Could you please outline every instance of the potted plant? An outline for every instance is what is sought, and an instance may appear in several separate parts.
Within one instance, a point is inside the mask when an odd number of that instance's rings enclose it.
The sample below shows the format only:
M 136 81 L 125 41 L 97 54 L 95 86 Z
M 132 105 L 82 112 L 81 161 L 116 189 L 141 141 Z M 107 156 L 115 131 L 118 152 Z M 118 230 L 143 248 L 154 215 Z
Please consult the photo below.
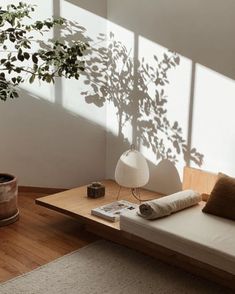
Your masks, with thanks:
M 15 176 L 8 174 L 0 174 L 0 226 L 6 225 L 11 223 L 17 220 L 19 216 L 19 211 L 17 207 L 17 180 Z
M 11 4 L 4 8 L 0 7 L 0 100 L 5 100 L 19 97 L 17 87 L 26 81 L 33 83 L 36 78 L 47 83 L 54 83 L 56 77 L 74 78 L 78 79 L 85 66 L 83 56 L 88 46 L 88 44 L 79 40 L 66 41 L 66 37 L 58 39 L 49 39 L 46 43 L 43 38 L 47 32 L 60 26 L 65 31 L 66 29 L 71 40 L 72 23 L 62 18 L 53 19 L 48 19 L 41 21 L 29 22 L 31 13 L 35 10 L 35 6 L 30 5 L 26 3 L 19 2 L 18 5 Z M 18 219 L 17 198 L 17 182 L 15 176 L 7 174 L 0 174 L 0 225 L 7 224 Z
M 71 42 L 66 41 L 66 38 L 52 39 L 45 42 L 43 39 L 44 34 L 56 27 L 60 27 L 67 31 L 71 39 L 71 29 L 72 23 L 62 18 L 53 19 L 49 19 L 42 21 L 36 21 L 29 24 L 24 20 L 30 18 L 30 14 L 35 10 L 35 6 L 20 2 L 17 6 L 12 4 L 3 9 L 0 6 L 0 50 L 1 54 L 0 65 L 0 99 L 5 101 L 9 98 L 15 98 L 19 96 L 16 87 L 28 80 L 31 84 L 37 78 L 48 83 L 54 83 L 56 77 L 74 78 L 79 79 L 80 74 L 84 69 L 85 64 L 83 58 L 84 53 L 89 45 L 79 40 L 74 40 Z M 39 48 L 35 49 L 35 41 Z M 37 39 L 34 37 L 38 33 Z

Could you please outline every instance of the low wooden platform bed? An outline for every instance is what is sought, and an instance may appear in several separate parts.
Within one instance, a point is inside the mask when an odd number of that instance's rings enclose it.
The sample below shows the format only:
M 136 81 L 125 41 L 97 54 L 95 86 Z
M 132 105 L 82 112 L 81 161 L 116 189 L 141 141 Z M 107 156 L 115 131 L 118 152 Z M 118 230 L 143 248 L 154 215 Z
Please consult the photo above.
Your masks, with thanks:
M 130 211 L 121 216 L 120 225 L 121 231 L 117 232 L 106 230 L 101 231 L 94 228 L 93 231 L 108 239 L 138 250 L 155 257 L 175 266 L 185 269 L 190 272 L 214 281 L 235 290 L 235 221 L 208 214 L 203 213 L 202 210 L 206 202 L 202 201 L 198 205 L 188 208 L 164 218 L 150 221 L 138 216 L 136 211 Z M 184 172 L 183 189 L 192 189 L 209 195 L 217 179 L 217 175 L 196 169 L 190 168 L 185 168 Z M 88 229 L 92 230 L 90 226 Z
M 104 238 L 140 251 L 157 258 L 169 264 L 177 266 L 197 275 L 201 276 L 233 289 L 235 294 L 235 204 L 234 200 L 235 190 L 235 179 L 224 176 L 224 181 L 231 180 L 233 189 L 225 193 L 222 191 L 220 199 L 225 200 L 230 196 L 234 205 L 229 206 L 228 212 L 229 214 L 228 218 L 221 217 L 202 212 L 202 208 L 211 203 L 212 196 L 207 203 L 203 201 L 196 205 L 173 214 L 169 216 L 150 221 L 139 216 L 135 210 L 121 215 L 120 225 L 91 215 L 91 209 L 99 206 L 104 205 L 116 200 L 116 193 L 119 188 L 115 182 L 108 180 L 102 181 L 106 188 L 106 196 L 98 199 L 89 199 L 86 195 L 86 186 L 80 187 L 56 194 L 37 199 L 36 203 L 78 219 L 85 226 L 86 230 L 90 231 Z M 187 167 L 184 169 L 183 186 L 183 190 L 191 189 L 203 194 L 213 194 L 215 190 L 214 186 L 218 186 L 218 175 L 197 169 Z M 133 200 L 128 189 L 124 190 L 123 199 L 130 201 Z M 146 196 L 155 198 L 160 195 L 148 191 L 144 191 Z M 223 209 L 223 205 L 217 205 L 218 215 Z M 194 192 L 200 201 L 200 194 Z M 165 201 L 166 197 L 159 200 Z M 225 201 L 227 204 L 231 201 Z M 206 196 L 203 200 L 207 200 Z

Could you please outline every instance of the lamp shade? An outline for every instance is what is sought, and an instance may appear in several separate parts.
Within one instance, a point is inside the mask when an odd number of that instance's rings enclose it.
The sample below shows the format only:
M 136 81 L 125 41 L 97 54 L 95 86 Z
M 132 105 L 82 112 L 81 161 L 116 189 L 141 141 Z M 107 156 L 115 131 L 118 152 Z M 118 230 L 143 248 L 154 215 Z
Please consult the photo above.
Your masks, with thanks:
M 149 179 L 149 168 L 146 160 L 144 156 L 138 151 L 134 149 L 130 149 L 123 153 L 117 163 L 117 165 L 115 171 L 115 179 L 117 183 L 121 186 L 127 187 L 130 188 L 136 188 L 141 187 L 148 183 Z

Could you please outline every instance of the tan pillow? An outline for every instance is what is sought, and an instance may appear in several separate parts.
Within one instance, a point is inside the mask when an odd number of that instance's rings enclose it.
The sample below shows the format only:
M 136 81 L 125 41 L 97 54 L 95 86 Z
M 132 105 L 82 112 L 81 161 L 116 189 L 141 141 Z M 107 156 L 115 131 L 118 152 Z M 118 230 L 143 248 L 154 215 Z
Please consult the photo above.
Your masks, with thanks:
M 205 206 L 202 210 L 203 212 L 211 214 L 230 219 L 235 220 L 235 178 L 230 177 L 220 173 L 218 176 L 218 179 L 215 185 Z

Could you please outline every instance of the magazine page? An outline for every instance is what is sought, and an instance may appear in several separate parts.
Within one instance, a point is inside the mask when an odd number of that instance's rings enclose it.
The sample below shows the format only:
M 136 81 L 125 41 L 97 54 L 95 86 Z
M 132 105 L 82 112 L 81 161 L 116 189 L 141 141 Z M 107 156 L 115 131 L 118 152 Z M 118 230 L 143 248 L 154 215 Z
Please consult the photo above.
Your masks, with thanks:
M 121 201 L 116 201 L 106 205 L 92 209 L 91 213 L 94 215 L 105 218 L 106 219 L 112 221 L 117 221 L 120 219 L 120 215 L 123 211 L 128 210 L 132 210 L 136 208 L 137 206 L 136 204 L 128 202 L 129 201 L 119 200 Z

